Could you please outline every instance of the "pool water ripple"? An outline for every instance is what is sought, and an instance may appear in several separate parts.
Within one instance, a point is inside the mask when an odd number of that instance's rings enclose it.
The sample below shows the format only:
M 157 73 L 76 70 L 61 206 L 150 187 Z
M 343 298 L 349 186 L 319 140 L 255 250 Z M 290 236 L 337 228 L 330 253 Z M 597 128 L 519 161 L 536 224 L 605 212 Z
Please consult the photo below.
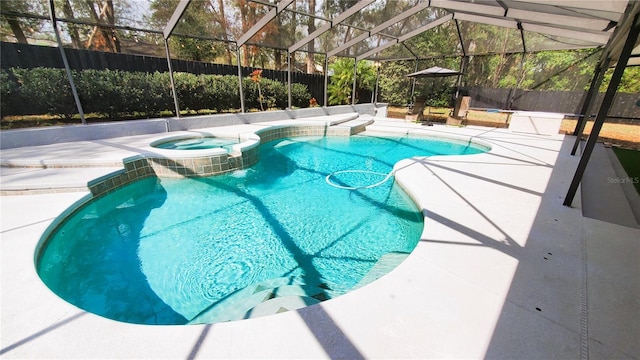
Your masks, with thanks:
M 346 190 L 331 186 L 324 180 L 329 174 L 350 169 L 363 170 L 371 173 L 341 173 L 332 180 L 350 187 L 379 182 L 398 160 L 414 156 L 479 153 L 485 149 L 465 144 L 406 137 L 351 136 L 347 137 L 308 137 L 276 140 L 261 146 L 261 161 L 252 168 L 222 176 L 206 178 L 171 179 L 148 178 L 129 185 L 84 206 L 63 222 L 45 241 L 36 264 L 40 277 L 56 294 L 80 308 L 119 321 L 147 324 L 213 323 L 249 317 L 254 308 L 278 293 L 294 294 L 306 291 L 315 293 L 299 295 L 322 300 L 341 295 L 382 275 L 366 276 L 380 259 L 389 254 L 409 254 L 416 245 L 423 228 L 422 214 L 404 192 L 391 180 L 370 189 Z

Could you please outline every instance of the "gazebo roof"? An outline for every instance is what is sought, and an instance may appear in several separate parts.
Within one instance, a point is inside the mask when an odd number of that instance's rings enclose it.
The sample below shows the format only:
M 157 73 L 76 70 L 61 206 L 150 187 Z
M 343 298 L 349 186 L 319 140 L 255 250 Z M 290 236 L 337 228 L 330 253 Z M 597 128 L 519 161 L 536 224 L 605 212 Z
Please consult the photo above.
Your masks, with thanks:
M 453 70 L 435 66 L 430 68 L 422 70 L 406 75 L 408 77 L 444 77 L 462 75 L 464 74 L 459 71 Z

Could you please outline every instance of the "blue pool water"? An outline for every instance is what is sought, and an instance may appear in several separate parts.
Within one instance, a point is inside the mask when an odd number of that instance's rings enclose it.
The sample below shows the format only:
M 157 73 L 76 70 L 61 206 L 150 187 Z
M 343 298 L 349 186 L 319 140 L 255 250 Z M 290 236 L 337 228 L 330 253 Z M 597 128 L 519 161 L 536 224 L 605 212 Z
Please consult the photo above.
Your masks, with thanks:
M 308 137 L 276 140 L 261 146 L 261 161 L 252 168 L 217 177 L 182 179 L 147 178 L 129 185 L 84 206 L 63 222 L 44 242 L 36 266 L 41 278 L 56 294 L 82 309 L 119 321 L 146 324 L 210 323 L 244 318 L 260 312 L 260 306 L 273 299 L 290 297 L 311 304 L 341 295 L 382 275 L 372 271 L 379 263 L 411 252 L 419 240 L 423 226 L 422 214 L 392 179 L 370 189 L 347 190 L 327 184 L 326 177 L 335 172 L 351 169 L 370 171 L 336 173 L 330 181 L 348 188 L 381 182 L 397 160 L 417 155 L 474 154 L 485 150 L 475 146 L 407 137 L 352 136 L 348 137 Z
M 236 139 L 212 137 L 197 137 L 195 138 L 190 138 L 173 140 L 154 145 L 155 148 L 178 150 L 194 150 L 218 148 L 223 148 L 230 150 L 233 145 L 240 142 Z

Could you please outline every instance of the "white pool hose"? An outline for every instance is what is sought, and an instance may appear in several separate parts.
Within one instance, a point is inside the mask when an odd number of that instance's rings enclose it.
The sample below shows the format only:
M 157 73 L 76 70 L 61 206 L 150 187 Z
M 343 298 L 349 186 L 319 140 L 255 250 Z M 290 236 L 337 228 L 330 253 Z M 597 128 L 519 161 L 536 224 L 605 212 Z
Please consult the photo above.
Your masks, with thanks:
M 394 171 L 387 173 L 383 173 L 364 170 L 344 170 L 340 171 L 336 171 L 326 176 L 325 181 L 330 185 L 337 188 L 348 190 L 352 190 L 367 189 L 376 187 L 381 185 L 388 181 L 394 175 Z M 373 174 L 377 175 L 386 176 L 383 180 L 374 184 L 356 187 L 344 186 L 335 183 L 330 180 L 331 177 L 338 174 L 342 174 L 343 173 L 360 173 Z

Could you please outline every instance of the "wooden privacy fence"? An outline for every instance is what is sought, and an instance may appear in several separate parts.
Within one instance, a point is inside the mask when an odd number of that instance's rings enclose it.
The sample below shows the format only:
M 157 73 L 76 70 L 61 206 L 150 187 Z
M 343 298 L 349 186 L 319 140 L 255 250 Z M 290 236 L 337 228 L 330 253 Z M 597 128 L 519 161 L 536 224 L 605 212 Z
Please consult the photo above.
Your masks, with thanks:
M 475 87 L 469 87 L 462 90 L 471 96 L 471 108 L 489 108 L 538 111 L 556 112 L 568 114 L 576 114 L 580 112 L 584 94 L 580 91 L 546 91 Z M 65 49 L 72 70 L 94 69 L 99 70 L 104 69 L 143 72 L 168 72 L 167 58 L 66 48 Z M 39 67 L 64 68 L 58 49 L 54 47 L 2 42 L 0 46 L 0 67 L 4 69 L 18 67 L 27 69 Z M 237 66 L 229 65 L 201 62 L 172 59 L 173 71 L 197 74 L 238 75 Z M 640 119 L 640 107 L 636 105 L 640 98 L 640 94 L 618 93 L 609 113 L 610 117 L 626 119 Z M 291 72 L 292 83 L 300 83 L 307 86 L 312 96 L 322 105 L 324 97 L 324 75 Z M 264 69 L 262 75 L 267 78 L 287 84 L 287 71 Z M 248 76 L 255 68 L 242 67 L 243 76 Z M 603 97 L 603 92 L 596 97 L 596 106 L 592 109 L 598 109 Z M 361 97 L 360 102 L 369 102 L 370 94 Z
M 471 97 L 471 107 L 478 108 L 485 108 L 506 109 L 509 105 L 508 103 L 513 96 L 513 101 L 511 105 L 511 110 L 520 110 L 554 112 L 569 114 L 578 114 L 581 110 L 584 92 L 578 91 L 545 91 L 493 88 L 471 87 L 463 90 Z M 635 104 L 640 100 L 640 94 L 618 93 L 609 112 L 609 117 L 625 119 L 640 119 L 640 107 Z M 591 112 L 596 112 L 602 101 L 604 93 L 598 93 Z
M 95 51 L 69 48 L 65 48 L 70 68 L 78 71 L 88 69 L 101 70 L 106 69 L 136 72 L 168 72 L 167 58 Z M 0 42 L 0 68 L 5 69 L 16 67 L 28 69 L 40 67 L 59 68 L 65 68 L 57 47 L 40 46 L 25 44 Z M 186 72 L 195 74 L 238 75 L 237 66 L 231 65 L 173 59 L 171 61 L 174 72 Z M 324 98 L 324 75 L 291 72 L 291 82 L 303 84 L 307 86 L 311 94 L 321 106 Z M 287 84 L 287 71 L 263 69 L 262 77 L 278 81 Z M 242 67 L 242 76 L 247 77 L 256 68 Z

